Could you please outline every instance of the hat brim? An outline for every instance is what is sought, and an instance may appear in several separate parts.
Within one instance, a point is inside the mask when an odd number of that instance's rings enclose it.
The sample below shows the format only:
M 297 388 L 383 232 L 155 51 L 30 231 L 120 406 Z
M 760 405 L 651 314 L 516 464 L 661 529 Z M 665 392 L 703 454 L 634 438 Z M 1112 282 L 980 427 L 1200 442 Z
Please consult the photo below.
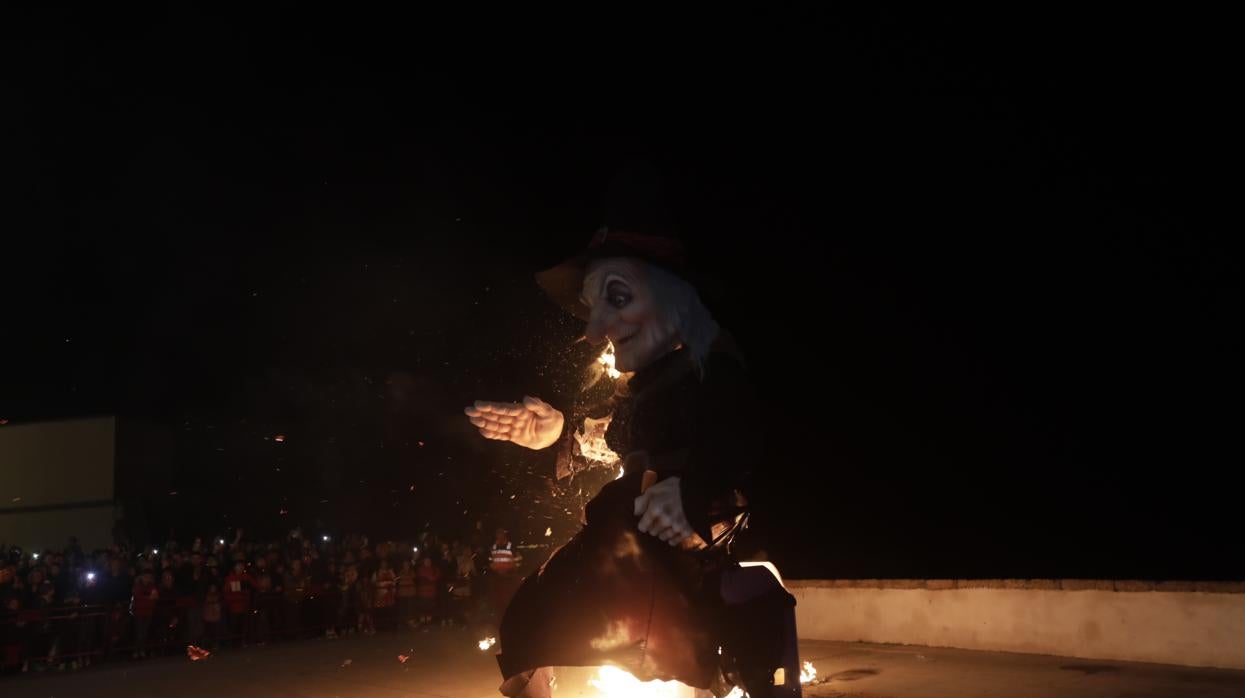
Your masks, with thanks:
M 583 283 L 589 265 L 596 260 L 608 258 L 632 258 L 663 268 L 683 278 L 696 287 L 703 300 L 705 295 L 715 295 L 716 283 L 709 277 L 689 268 L 674 268 L 650 258 L 625 245 L 607 243 L 581 253 L 549 269 L 539 272 L 535 276 L 537 283 L 552 301 L 572 316 L 587 322 L 590 315 L 590 308 L 582 301 Z
M 537 283 L 552 301 L 569 314 L 586 322 L 589 318 L 590 310 L 581 297 L 584 279 L 589 259 L 587 254 L 581 254 L 549 269 L 539 272 L 535 276 Z

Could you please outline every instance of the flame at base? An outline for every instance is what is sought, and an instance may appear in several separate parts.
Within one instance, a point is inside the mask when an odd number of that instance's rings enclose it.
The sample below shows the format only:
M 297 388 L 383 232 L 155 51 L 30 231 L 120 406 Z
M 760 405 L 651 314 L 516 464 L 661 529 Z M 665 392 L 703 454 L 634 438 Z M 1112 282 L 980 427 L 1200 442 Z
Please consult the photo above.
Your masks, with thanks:
M 811 684 L 816 681 L 817 671 L 811 661 L 806 661 L 802 663 L 800 675 L 800 684 L 805 685 Z M 723 698 L 744 698 L 745 695 L 741 687 L 736 687 Z
M 814 681 L 817 675 L 817 671 L 813 664 L 809 661 L 803 662 L 800 674 L 800 684 L 808 684 Z
M 495 645 L 496 641 L 495 637 L 488 637 L 483 639 L 478 642 L 478 646 L 481 651 L 486 651 Z
M 598 669 L 596 676 L 587 682 L 598 691 L 594 698 L 695 698 L 696 689 L 676 681 L 663 681 L 657 680 L 642 682 L 627 671 L 612 666 L 603 666 Z M 812 662 L 806 661 L 802 665 L 799 679 L 801 684 L 807 685 L 816 682 L 817 671 Z M 745 694 L 742 688 L 736 686 L 724 698 L 744 698 Z
M 676 681 L 663 681 L 657 680 L 642 682 L 627 671 L 612 666 L 601 666 L 595 678 L 589 679 L 588 683 L 597 690 L 599 698 L 693 698 L 696 689 Z

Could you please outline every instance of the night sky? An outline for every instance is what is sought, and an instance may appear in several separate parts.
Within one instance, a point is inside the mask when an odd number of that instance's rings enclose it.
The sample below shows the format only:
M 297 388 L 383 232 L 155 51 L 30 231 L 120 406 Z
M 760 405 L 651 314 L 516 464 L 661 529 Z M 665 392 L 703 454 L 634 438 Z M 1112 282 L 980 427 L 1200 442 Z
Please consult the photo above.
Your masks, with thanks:
M 293 6 L 234 15 L 221 8 L 43 14 L 6 42 L 5 154 L 9 221 L 0 237 L 3 360 L 0 364 L 0 416 L 12 423 L 113 413 L 165 435 L 168 456 L 145 515 L 151 535 L 210 533 L 237 525 L 274 536 L 293 526 L 406 537 L 427 528 L 459 533 L 480 518 L 557 542 L 572 534 L 579 495 L 551 490 L 552 456 L 478 440 L 460 412 L 472 400 L 540 396 L 565 407 L 593 351 L 573 343 L 581 329 L 541 296 L 530 275 L 579 249 L 604 218 L 606 185 L 627 162 L 654 163 L 697 263 L 725 288 L 713 310 L 744 345 L 769 423 L 751 547 L 766 551 L 790 576 L 1242 578 L 1239 502 L 1242 272 L 1226 223 L 1207 219 L 1227 196 L 1227 88 L 1210 17 L 963 16 L 735 15 L 460 19 L 354 11 L 323 13 Z

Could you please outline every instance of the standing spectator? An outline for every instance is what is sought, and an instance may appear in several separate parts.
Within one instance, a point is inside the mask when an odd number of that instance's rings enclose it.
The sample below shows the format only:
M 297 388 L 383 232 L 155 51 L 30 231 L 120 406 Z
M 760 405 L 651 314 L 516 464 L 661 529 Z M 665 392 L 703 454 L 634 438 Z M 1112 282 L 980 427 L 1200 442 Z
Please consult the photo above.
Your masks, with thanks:
M 343 635 L 353 633 L 358 623 L 358 619 L 361 595 L 359 586 L 358 571 L 354 565 L 348 565 L 344 571 L 339 585 L 340 601 L 338 605 L 338 627 Z
M 68 572 L 63 566 L 59 558 L 54 557 L 49 563 L 47 579 L 54 585 L 55 591 L 55 600 L 61 600 L 67 598 L 76 586 L 75 580 L 70 578 Z
M 452 603 L 455 609 L 453 614 L 456 621 L 465 624 L 474 617 L 472 606 L 474 599 L 474 593 L 475 579 L 477 575 L 475 557 L 470 546 L 465 544 L 458 544 L 456 555 L 456 566 L 453 587 L 451 591 Z
M 135 581 L 128 571 L 124 560 L 117 555 L 110 559 L 108 565 L 108 576 L 103 586 L 102 595 L 108 604 L 115 606 L 127 604 L 130 600 Z
M 379 568 L 373 577 L 374 599 L 374 606 L 377 616 L 381 619 L 383 627 L 388 627 L 393 619 L 396 606 L 396 580 L 397 576 L 391 568 L 388 558 L 381 557 L 379 561 Z
M 83 552 L 76 537 L 70 536 L 68 538 L 64 554 L 70 566 L 81 566 L 84 557 Z
M 507 529 L 498 528 L 495 533 L 495 540 L 490 550 L 489 559 L 489 599 L 492 613 L 499 617 L 504 611 L 522 579 L 517 570 L 522 558 L 517 552 L 509 538 Z
M 360 579 L 370 580 L 378 568 L 377 560 L 373 555 L 371 549 L 365 545 L 359 552 L 359 560 L 357 566 Z
M 374 607 L 375 601 L 375 587 L 371 579 L 360 574 L 357 581 L 358 597 L 358 623 L 359 631 L 367 635 L 375 635 Z
M 436 563 L 441 573 L 437 599 L 437 615 L 442 626 L 450 626 L 452 618 L 450 592 L 451 582 L 455 579 L 456 561 L 449 542 L 440 542 L 438 549 Z
M 302 626 L 304 605 L 309 591 L 310 580 L 301 560 L 296 558 L 290 562 L 289 568 L 285 573 L 283 583 L 284 602 L 283 607 L 283 629 L 287 637 L 296 639 Z
M 272 635 L 272 627 L 275 619 L 282 611 L 283 598 L 282 593 L 273 587 L 273 575 L 265 572 L 257 575 L 256 580 L 255 598 L 256 612 L 252 614 L 253 630 L 252 634 L 259 645 L 266 645 Z
M 241 560 L 237 560 L 234 564 L 233 571 L 225 578 L 224 591 L 223 595 L 227 613 L 227 631 L 230 639 L 238 639 L 243 646 L 247 644 L 250 626 L 251 595 L 255 580 L 246 572 L 245 563 Z
M 41 582 L 31 604 L 32 635 L 27 643 L 30 656 L 39 658 L 40 667 L 55 665 L 58 651 L 57 637 L 52 628 L 53 623 L 51 618 L 55 613 L 54 608 L 56 604 L 55 587 L 51 581 L 46 580 Z
M 188 560 L 179 570 L 177 579 L 178 597 L 178 605 L 182 614 L 185 618 L 185 631 L 183 636 L 188 644 L 200 644 L 203 639 L 202 603 L 209 581 L 209 576 L 204 564 L 202 552 L 192 552 Z
M 420 564 L 416 573 L 417 594 L 420 617 L 419 621 L 421 625 L 431 624 L 435 613 L 441 578 L 441 572 L 431 555 L 426 555 L 420 559 Z
M 57 611 L 58 621 L 54 626 L 55 644 L 60 661 L 57 669 L 62 670 L 67 668 L 76 669 L 80 666 L 79 662 L 82 651 L 90 648 L 81 641 L 86 637 L 84 630 L 87 619 L 82 616 L 82 601 L 77 588 L 73 588 L 59 603 Z
M 396 581 L 398 612 L 400 622 L 405 624 L 409 627 L 414 628 L 417 602 L 416 575 L 412 562 L 409 558 L 403 560 Z
M 174 572 L 170 569 L 166 569 L 161 573 L 158 591 L 158 597 L 152 621 L 152 632 L 156 645 L 156 653 L 162 655 L 177 639 L 182 624 L 177 603 L 177 593 Z
M 28 608 L 36 607 L 41 593 L 41 587 L 46 578 L 43 567 L 41 566 L 36 566 L 27 573 L 26 595 L 23 601 L 23 605 Z
M 4 599 L 3 611 L 0 611 L 0 671 L 8 672 L 20 669 L 25 670 L 27 666 L 25 660 L 30 621 L 23 609 L 20 596 L 11 594 Z
M 133 625 L 130 620 L 134 581 L 118 552 L 108 560 L 108 575 L 101 585 L 100 596 L 105 606 L 106 614 L 104 622 L 105 650 L 107 656 L 111 656 L 127 642 L 127 636 Z
M 81 609 L 80 621 L 77 646 L 80 654 L 78 661 L 80 666 L 89 666 L 92 662 L 93 657 L 92 653 L 98 651 L 103 637 L 101 633 L 104 626 L 104 616 L 98 611 L 103 604 L 102 595 L 101 575 L 91 570 L 82 572 L 80 586 L 77 596 Z
M 341 595 L 339 581 L 340 577 L 336 561 L 329 560 L 318 565 L 319 570 L 312 575 L 313 594 L 317 600 L 316 604 L 317 612 L 315 617 L 324 629 L 325 636 L 333 639 L 336 635 L 336 624 Z
M 223 613 L 221 596 L 218 585 L 211 581 L 207 586 L 204 597 L 202 612 L 204 635 L 204 640 L 211 643 L 212 649 L 218 649 L 223 632 L 222 625 Z
M 157 601 L 159 597 L 159 588 L 154 584 L 153 573 L 149 570 L 144 570 L 133 586 L 131 602 L 131 613 L 134 619 L 133 623 L 135 643 L 133 657 L 138 658 L 147 656 L 147 642 Z
M 15 565 L 9 562 L 0 562 L 0 602 L 2 602 L 11 596 L 15 595 L 14 586 L 14 581 L 17 574 Z

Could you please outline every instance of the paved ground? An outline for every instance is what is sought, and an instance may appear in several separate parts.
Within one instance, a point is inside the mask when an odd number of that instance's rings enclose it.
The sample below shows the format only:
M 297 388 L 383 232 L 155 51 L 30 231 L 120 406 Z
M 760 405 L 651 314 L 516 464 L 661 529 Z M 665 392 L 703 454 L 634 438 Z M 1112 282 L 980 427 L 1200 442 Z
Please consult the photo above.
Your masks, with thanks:
M 44 673 L 0 678 L 0 695 L 5 698 L 134 697 L 260 696 L 264 698 L 399 697 L 496 698 L 497 672 L 493 658 L 477 649 L 474 639 L 461 630 L 441 630 L 428 633 L 397 632 L 335 640 L 316 640 L 216 653 L 204 661 L 192 662 L 183 656 L 102 665 L 70 674 Z M 1245 671 L 1212 670 L 1011 654 L 844 643 L 807 642 L 801 652 L 829 682 L 807 688 L 806 696 L 970 698 L 1047 698 L 1239 698 L 1245 695 Z M 581 669 L 559 673 L 557 696 L 586 698 L 599 695 L 586 683 L 592 672 Z M 411 655 L 405 663 L 398 661 L 398 654 Z

